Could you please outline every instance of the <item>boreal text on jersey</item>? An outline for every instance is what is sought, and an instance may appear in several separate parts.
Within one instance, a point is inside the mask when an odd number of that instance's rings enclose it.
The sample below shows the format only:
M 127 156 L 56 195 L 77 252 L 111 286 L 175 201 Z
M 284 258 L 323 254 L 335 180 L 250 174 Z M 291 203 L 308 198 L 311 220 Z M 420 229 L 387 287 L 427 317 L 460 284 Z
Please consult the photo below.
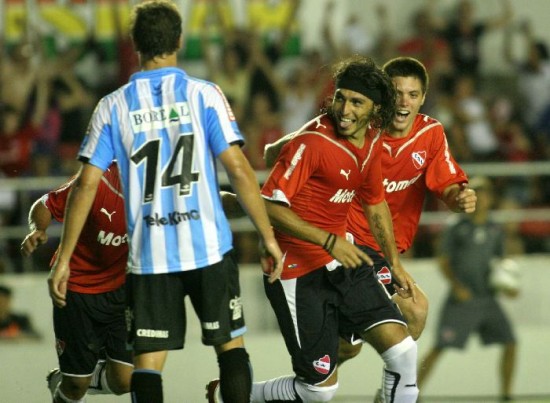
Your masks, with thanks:
M 191 123 L 191 119 L 187 102 L 177 102 L 170 105 L 166 105 L 155 108 L 142 109 L 130 112 L 133 132 L 137 133 L 154 129 L 161 129 L 165 127 Z

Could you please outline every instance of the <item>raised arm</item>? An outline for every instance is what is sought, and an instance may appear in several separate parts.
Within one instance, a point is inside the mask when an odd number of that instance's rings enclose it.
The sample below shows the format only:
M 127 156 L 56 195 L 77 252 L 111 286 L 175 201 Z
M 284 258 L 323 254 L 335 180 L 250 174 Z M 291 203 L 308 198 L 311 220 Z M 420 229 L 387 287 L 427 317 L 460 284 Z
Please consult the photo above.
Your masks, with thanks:
M 443 191 L 442 200 L 451 211 L 459 213 L 471 213 L 475 211 L 477 199 L 475 190 L 468 188 L 467 184 L 463 183 L 461 184 L 454 184 L 449 186 Z

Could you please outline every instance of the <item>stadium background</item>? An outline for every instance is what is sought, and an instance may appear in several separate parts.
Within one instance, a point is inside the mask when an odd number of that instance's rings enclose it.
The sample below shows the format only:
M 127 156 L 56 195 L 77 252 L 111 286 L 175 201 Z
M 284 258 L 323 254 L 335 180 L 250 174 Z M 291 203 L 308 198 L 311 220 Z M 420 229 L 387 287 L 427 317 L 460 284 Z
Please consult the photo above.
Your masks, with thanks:
M 91 29 L 95 34 L 110 61 L 116 58 L 115 31 L 111 16 L 114 0 L 1 0 L 0 5 L 0 31 L 6 49 L 19 41 L 27 28 L 20 22 L 28 17 L 41 32 L 48 58 L 55 57 L 61 47 L 84 41 Z M 15 308 L 30 313 L 45 337 L 42 342 L 34 344 L 0 344 L 0 402 L 31 402 L 48 400 L 43 376 L 55 363 L 51 322 L 50 302 L 47 295 L 45 276 L 28 265 L 21 274 L 0 274 L 0 280 L 15 287 Z M 537 254 L 514 257 L 523 269 L 521 296 L 515 301 L 503 301 L 519 333 L 519 361 L 515 385 L 516 393 L 526 401 L 550 402 L 550 385 L 548 381 L 550 349 L 547 342 L 550 338 L 549 294 L 544 291 L 544 285 L 550 283 L 550 254 Z M 450 352 L 444 356 L 424 392 L 426 401 L 490 402 L 497 392 L 498 350 L 480 348 L 477 340 L 471 340 L 466 352 Z M 276 328 L 273 317 L 263 295 L 256 266 L 244 266 L 243 273 L 245 307 L 249 326 L 248 341 L 257 380 L 290 372 L 286 351 Z M 167 402 L 202 402 L 202 386 L 217 373 L 211 350 L 200 345 L 195 321 L 191 320 L 186 350 L 170 356 L 166 370 Z M 290 1 L 233 0 L 227 2 L 226 16 L 238 24 L 251 23 L 260 28 L 266 38 L 282 25 L 290 11 Z M 341 370 L 340 402 L 364 401 L 360 394 L 371 395 L 379 384 L 381 361 L 372 351 L 365 351 L 360 358 L 351 362 Z M 221 40 L 219 31 L 209 25 L 208 1 L 178 0 L 186 16 L 186 46 L 181 58 L 192 73 L 201 69 L 200 31 L 207 26 L 211 41 Z M 291 39 L 286 46 L 286 55 L 291 57 L 306 49 L 323 45 L 320 34 L 322 0 L 302 0 L 297 21 L 292 27 Z M 425 334 L 419 342 L 420 356 L 430 347 L 437 313 L 446 287 L 432 259 L 407 260 L 407 265 L 428 293 L 432 302 L 430 317 Z M 367 32 L 374 34 L 379 30 L 373 9 L 380 1 L 371 0 L 338 0 L 332 20 L 335 35 L 341 37 L 347 16 L 357 14 Z M 515 24 L 529 19 L 537 36 L 550 44 L 550 27 L 547 23 L 550 7 L 548 0 L 511 0 Z M 482 44 L 483 59 L 481 70 L 490 83 L 511 74 L 510 66 L 503 63 L 501 53 L 502 31 L 486 34 Z M 482 173 L 495 177 L 514 175 L 521 177 L 550 175 L 550 166 L 546 160 L 519 166 L 471 164 L 467 173 Z M 393 0 L 385 1 L 394 30 L 404 37 L 409 33 L 409 17 L 421 1 Z M 0 180 L 0 191 L 16 191 L 28 197 L 61 182 L 63 178 L 41 178 L 37 181 L 28 179 Z M 478 17 L 494 14 L 501 0 L 478 0 L 474 2 Z M 0 237 L 22 238 L 26 229 L 2 227 Z M 543 222 L 550 222 L 550 211 L 546 205 L 531 218 Z M 133 2 L 117 1 L 121 20 L 127 23 L 127 12 Z M 427 214 L 423 222 L 441 224 L 448 215 Z M 502 221 L 528 219 L 529 214 L 521 213 L 501 215 Z M 456 4 L 456 0 L 442 0 L 432 3 L 443 9 Z M 246 220 L 233 222 L 237 231 L 248 230 L 250 224 Z M 128 398 L 91 397 L 90 401 L 121 401 Z M 519 40 L 514 43 L 514 52 L 520 55 L 525 52 Z

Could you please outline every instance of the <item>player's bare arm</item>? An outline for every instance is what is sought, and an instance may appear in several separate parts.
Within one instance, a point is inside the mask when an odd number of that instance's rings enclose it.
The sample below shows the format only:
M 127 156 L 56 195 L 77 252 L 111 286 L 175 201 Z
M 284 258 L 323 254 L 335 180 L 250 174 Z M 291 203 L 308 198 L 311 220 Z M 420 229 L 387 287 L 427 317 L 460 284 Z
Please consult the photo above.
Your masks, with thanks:
M 97 188 L 103 174 L 101 169 L 90 164 L 84 164 L 78 174 L 68 198 L 58 254 L 56 260 L 53 265 L 48 278 L 48 283 L 50 295 L 54 304 L 59 307 L 64 307 L 66 304 L 66 298 L 67 284 L 70 272 L 69 265 L 70 258 L 73 252 L 96 195 Z
M 390 264 L 392 268 L 392 274 L 402 289 L 397 290 L 403 297 L 412 296 L 413 300 L 416 300 L 416 284 L 413 278 L 404 268 L 401 262 L 396 245 L 394 236 L 392 220 L 389 208 L 385 200 L 380 203 L 373 205 L 363 205 L 364 210 L 372 232 L 382 251 L 386 259 Z
M 321 246 L 325 245 L 331 234 L 324 230 L 312 225 L 301 218 L 288 207 L 280 203 L 270 201 L 266 201 L 267 210 L 273 225 L 277 229 L 299 239 Z M 374 264 L 370 257 L 344 238 L 339 236 L 331 235 L 336 237 L 334 243 L 328 252 L 346 268 L 357 268 L 364 262 L 370 265 Z
M 449 209 L 454 212 L 461 213 L 474 213 L 476 206 L 477 198 L 475 190 L 468 187 L 466 183 L 460 184 L 452 184 L 445 189 L 442 195 L 442 199 Z
M 262 260 L 262 268 L 269 276 L 270 283 L 281 277 L 280 276 L 282 272 L 282 253 L 275 239 L 272 227 L 268 217 L 265 205 L 261 197 L 258 183 L 254 172 L 248 161 L 241 150 L 237 145 L 233 145 L 219 155 L 219 157 L 226 170 L 231 185 L 235 191 L 239 203 L 250 218 L 260 236 L 262 247 L 261 246 Z M 257 192 L 252 190 L 257 188 Z
M 30 232 L 24 239 L 21 245 L 21 253 L 24 257 L 28 257 L 41 245 L 47 242 L 48 238 L 46 231 L 50 224 L 52 219 L 51 213 L 39 198 L 31 207 L 29 214 L 28 220 Z

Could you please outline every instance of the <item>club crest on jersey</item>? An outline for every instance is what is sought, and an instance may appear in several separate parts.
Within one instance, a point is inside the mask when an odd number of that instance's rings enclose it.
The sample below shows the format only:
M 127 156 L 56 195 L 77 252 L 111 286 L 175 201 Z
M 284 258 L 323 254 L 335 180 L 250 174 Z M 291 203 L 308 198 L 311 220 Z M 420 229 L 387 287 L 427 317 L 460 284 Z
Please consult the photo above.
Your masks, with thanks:
M 328 374 L 330 370 L 330 358 L 328 355 L 324 355 L 322 358 L 313 361 L 313 366 L 316 371 L 324 375 Z
M 417 169 L 421 169 L 424 164 L 426 160 L 426 151 L 416 151 L 411 154 L 412 160 L 414 165 Z
M 385 266 L 379 271 L 378 271 L 377 275 L 379 282 L 385 285 L 390 284 L 392 279 L 392 275 L 391 272 L 387 266 Z

